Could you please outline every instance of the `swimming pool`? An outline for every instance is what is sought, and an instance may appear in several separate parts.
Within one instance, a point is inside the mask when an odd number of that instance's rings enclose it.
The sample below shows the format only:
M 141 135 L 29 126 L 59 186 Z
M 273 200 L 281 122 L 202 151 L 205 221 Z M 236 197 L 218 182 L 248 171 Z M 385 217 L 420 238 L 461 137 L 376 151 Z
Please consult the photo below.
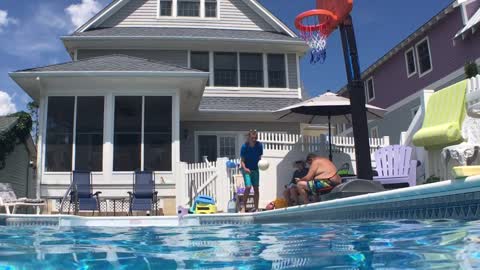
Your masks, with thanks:
M 398 220 L 384 222 L 330 223 L 263 224 L 215 226 L 119 228 L 103 227 L 18 227 L 0 226 L 0 269 L 183 269 L 362 269 L 480 269 L 480 221 L 435 220 L 427 221 Z

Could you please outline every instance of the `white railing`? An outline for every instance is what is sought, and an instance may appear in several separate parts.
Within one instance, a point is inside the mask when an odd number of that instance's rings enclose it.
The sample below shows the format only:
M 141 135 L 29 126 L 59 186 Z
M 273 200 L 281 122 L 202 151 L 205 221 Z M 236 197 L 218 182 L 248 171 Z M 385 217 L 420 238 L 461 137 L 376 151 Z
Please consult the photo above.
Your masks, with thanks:
M 466 97 L 467 105 L 467 110 L 470 116 L 473 117 L 480 117 L 480 74 L 476 76 L 476 77 L 468 79 L 467 88 L 467 93 Z

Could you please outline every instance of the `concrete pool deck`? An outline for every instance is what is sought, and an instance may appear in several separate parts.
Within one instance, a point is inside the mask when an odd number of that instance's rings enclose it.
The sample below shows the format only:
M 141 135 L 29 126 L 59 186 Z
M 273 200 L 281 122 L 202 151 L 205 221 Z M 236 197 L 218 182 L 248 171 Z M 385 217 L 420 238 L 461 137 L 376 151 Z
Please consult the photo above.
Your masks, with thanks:
M 413 219 L 423 220 L 428 219 L 466 219 L 473 220 L 480 219 L 480 175 L 460 179 L 452 180 L 406 188 L 374 193 L 299 206 L 269 211 L 253 213 L 246 213 L 202 215 L 187 215 L 183 217 L 171 216 L 88 217 L 67 215 L 24 215 L 20 214 L 12 215 L 0 214 L 0 225 L 13 226 L 47 226 L 74 227 L 78 226 L 99 227 L 144 227 L 148 226 L 161 227 L 250 224 L 286 223 L 312 221 L 324 222 L 376 220 Z

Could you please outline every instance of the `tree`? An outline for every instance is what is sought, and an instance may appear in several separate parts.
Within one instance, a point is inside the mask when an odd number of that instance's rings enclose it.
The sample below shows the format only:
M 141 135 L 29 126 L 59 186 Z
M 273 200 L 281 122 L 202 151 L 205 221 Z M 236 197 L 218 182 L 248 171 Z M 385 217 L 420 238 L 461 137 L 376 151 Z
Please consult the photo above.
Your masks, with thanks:
M 38 126 L 39 122 L 38 117 L 38 110 L 39 106 L 37 102 L 33 101 L 27 104 L 28 112 L 29 113 L 32 120 L 32 136 L 34 141 L 37 146 L 38 143 Z
M 475 61 L 470 61 L 466 63 L 464 68 L 465 70 L 465 74 L 467 78 L 471 78 L 474 77 L 479 74 L 478 67 Z

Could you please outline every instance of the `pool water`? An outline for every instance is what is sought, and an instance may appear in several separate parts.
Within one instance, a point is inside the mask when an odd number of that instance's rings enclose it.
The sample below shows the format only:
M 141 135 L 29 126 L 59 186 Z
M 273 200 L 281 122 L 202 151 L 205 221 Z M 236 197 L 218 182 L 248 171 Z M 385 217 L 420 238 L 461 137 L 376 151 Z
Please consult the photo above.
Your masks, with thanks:
M 480 269 L 480 222 L 476 221 L 471 222 L 448 220 L 427 221 L 423 222 L 403 220 L 399 221 L 360 223 L 332 223 L 328 224 L 314 223 L 207 227 L 161 228 L 73 228 L 29 227 L 21 228 L 0 226 L 0 269 L 172 269 Z

